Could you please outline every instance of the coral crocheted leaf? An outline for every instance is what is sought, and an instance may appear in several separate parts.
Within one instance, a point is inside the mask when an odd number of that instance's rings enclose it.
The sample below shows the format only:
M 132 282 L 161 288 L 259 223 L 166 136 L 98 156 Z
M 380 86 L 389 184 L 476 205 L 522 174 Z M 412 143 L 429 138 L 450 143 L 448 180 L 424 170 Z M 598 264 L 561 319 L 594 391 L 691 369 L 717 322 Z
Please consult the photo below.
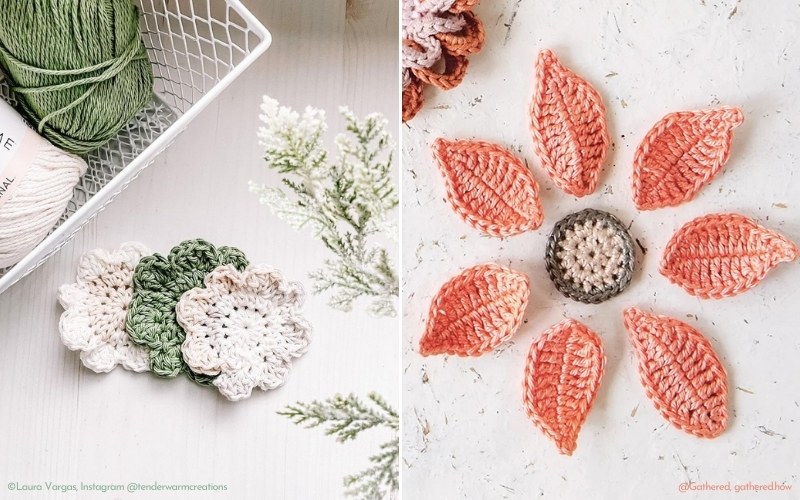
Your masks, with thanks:
M 635 204 L 640 210 L 650 210 L 668 206 L 675 206 L 692 199 L 701 188 L 710 182 L 728 160 L 734 129 L 742 124 L 744 117 L 740 108 L 723 107 L 716 109 L 670 113 L 658 122 L 647 134 L 635 153 L 633 176 L 633 196 Z
M 660 272 L 672 282 L 680 286 L 689 293 L 704 298 L 722 298 L 739 294 L 758 284 L 770 270 L 782 262 L 789 262 L 800 256 L 800 249 L 783 235 L 763 227 L 746 217 L 736 214 L 711 214 L 693 220 L 685 225 L 674 234 L 667 245 L 661 260 Z
M 424 334 L 420 342 L 420 352 L 423 356 L 439 354 L 450 354 L 462 356 L 478 356 L 492 350 L 498 345 L 513 336 L 520 324 L 528 301 L 529 291 L 529 281 L 526 275 L 496 264 L 490 263 L 468 268 L 444 284 L 432 301 Z
M 537 427 L 555 443 L 562 454 L 571 455 L 577 447 L 577 438 L 580 430 L 596 397 L 605 366 L 605 357 L 600 339 L 595 333 L 578 321 L 566 319 L 548 329 L 531 345 L 525 369 L 523 402 L 527 413 Z
M 604 105 L 598 92 L 587 82 L 561 64 L 552 51 L 544 49 L 539 55 L 536 65 L 536 87 L 531 107 L 531 129 L 535 148 L 542 165 L 559 188 L 572 195 L 580 197 L 593 193 L 597 185 L 598 178 L 609 144 Z
M 542 225 L 543 215 L 538 192 L 538 185 L 530 172 L 518 158 L 500 146 L 482 141 L 449 141 L 439 137 L 432 146 L 434 156 L 445 178 L 447 190 L 447 199 L 455 211 L 470 225 L 491 236 L 504 237 L 535 229 Z
M 638 359 L 640 378 L 648 396 L 664 417 L 675 426 L 696 436 L 711 438 L 718 436 L 724 431 L 727 421 L 727 377 L 726 372 L 708 340 L 691 326 L 675 319 L 644 312 L 636 308 L 629 308 L 624 313 L 624 323 Z

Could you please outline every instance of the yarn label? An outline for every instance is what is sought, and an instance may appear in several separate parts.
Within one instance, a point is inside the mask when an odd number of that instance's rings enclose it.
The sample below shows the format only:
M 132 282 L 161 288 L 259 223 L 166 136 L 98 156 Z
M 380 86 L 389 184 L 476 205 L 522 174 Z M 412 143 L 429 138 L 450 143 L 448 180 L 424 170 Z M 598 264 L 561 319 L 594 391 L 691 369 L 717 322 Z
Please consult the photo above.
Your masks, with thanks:
M 0 208 L 9 201 L 13 196 L 27 170 L 35 159 L 43 140 L 8 103 L 0 98 Z

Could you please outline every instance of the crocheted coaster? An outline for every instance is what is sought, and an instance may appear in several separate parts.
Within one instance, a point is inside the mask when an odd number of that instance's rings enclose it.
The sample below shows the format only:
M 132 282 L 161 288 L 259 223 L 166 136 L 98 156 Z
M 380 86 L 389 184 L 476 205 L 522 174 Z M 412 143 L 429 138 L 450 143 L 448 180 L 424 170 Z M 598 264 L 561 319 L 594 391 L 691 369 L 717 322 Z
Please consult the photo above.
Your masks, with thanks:
M 432 85 L 443 90 L 449 90 L 460 84 L 465 75 L 468 64 L 467 55 L 478 52 L 482 48 L 485 36 L 482 23 L 471 10 L 479 0 L 403 0 L 403 122 L 411 120 L 423 106 L 423 92 L 425 85 Z
M 551 280 L 559 291 L 566 296 L 583 303 L 600 303 L 619 294 L 629 286 L 632 276 L 635 263 L 635 256 L 631 237 L 627 230 L 616 217 L 606 212 L 590 209 L 586 209 L 569 215 L 557 222 L 548 240 L 545 257 L 545 265 Z
M 708 340 L 691 326 L 675 319 L 644 312 L 635 308 L 624 310 L 624 322 L 639 362 L 640 377 L 647 394 L 663 417 L 675 426 L 696 436 L 711 438 L 718 436 L 724 431 L 727 421 L 727 376 L 724 368 Z
M 80 359 L 86 367 L 98 373 L 111 371 L 118 365 L 136 372 L 146 371 L 148 367 L 148 352 L 131 341 L 125 328 L 127 311 L 133 295 L 132 285 L 134 269 L 142 257 L 151 253 L 143 244 L 133 242 L 123 244 L 116 252 L 95 250 L 84 255 L 80 260 L 75 283 L 63 285 L 59 288 L 58 297 L 64 311 L 60 319 L 59 327 L 62 343 L 72 351 L 81 351 Z
M 596 188 L 600 171 L 610 143 L 606 122 L 604 105 L 598 92 L 587 82 L 561 64 L 552 51 L 542 50 L 536 63 L 536 88 L 530 110 L 532 136 L 536 152 L 544 168 L 559 188 L 579 198 L 592 193 Z
M 744 216 L 736 214 L 712 214 L 693 219 L 674 234 L 667 245 L 661 260 L 660 272 L 673 283 L 678 285 L 691 294 L 703 298 L 720 298 L 734 296 L 756 286 L 770 270 L 782 262 L 790 262 L 800 256 L 800 249 L 783 235 L 765 228 Z
M 523 402 L 527 414 L 538 428 L 555 443 L 562 454 L 571 455 L 576 450 L 578 434 L 595 400 L 604 370 L 606 360 L 600 339 L 596 334 L 580 322 L 570 319 L 565 319 L 547 330 L 531 344 L 525 368 Z
M 675 206 L 692 199 L 702 187 L 709 183 L 728 160 L 734 129 L 743 123 L 744 117 L 740 108 L 721 107 L 717 109 L 679 112 L 668 114 L 649 131 L 635 152 L 632 184 L 634 204 L 641 210 L 650 210 L 668 206 Z
M 439 354 L 451 354 L 461 356 L 480 356 L 512 337 L 520 325 L 529 297 L 529 281 L 526 275 L 493 263 L 468 268 L 444 284 L 433 299 L 429 311 L 425 332 L 420 341 L 420 353 L 424 356 Z
M 274 389 L 284 384 L 293 358 L 299 357 L 307 351 L 312 330 L 300 311 L 305 296 L 300 283 L 285 281 L 279 272 L 264 266 L 252 266 L 240 272 L 232 264 L 217 268 L 205 277 L 205 288 L 195 288 L 182 295 L 176 309 L 178 323 L 185 329 L 186 337 L 182 346 L 183 358 L 193 372 L 215 377 L 213 383 L 225 397 L 232 401 L 248 398 L 255 387 L 265 390 Z
M 236 248 L 224 247 L 217 248 L 202 239 L 185 241 L 173 248 L 167 257 L 157 254 L 143 258 L 137 266 L 134 275 L 134 292 L 127 318 L 127 332 L 133 341 L 149 349 L 150 369 L 158 376 L 171 378 L 183 371 L 194 381 L 204 385 L 211 384 L 211 377 L 193 372 L 187 368 L 181 353 L 181 345 L 186 337 L 184 331 L 177 322 L 175 308 L 182 295 L 193 288 L 202 286 L 205 276 L 220 265 L 231 264 L 238 269 L 244 269 L 249 263 L 242 252 Z
M 542 224 L 543 216 L 538 185 L 530 172 L 521 161 L 508 151 L 497 145 L 481 141 L 450 141 L 440 138 L 433 143 L 433 153 L 446 182 L 448 202 L 464 221 L 486 234 L 497 237 L 509 236 L 538 228 Z

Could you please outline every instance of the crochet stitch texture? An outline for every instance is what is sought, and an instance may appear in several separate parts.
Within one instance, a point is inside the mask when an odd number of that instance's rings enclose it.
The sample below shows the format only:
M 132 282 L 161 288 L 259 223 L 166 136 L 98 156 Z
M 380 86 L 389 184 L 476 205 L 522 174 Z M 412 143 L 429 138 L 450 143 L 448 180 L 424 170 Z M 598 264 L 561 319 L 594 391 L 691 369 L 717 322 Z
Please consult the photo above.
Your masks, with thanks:
M 590 84 L 561 64 L 552 51 L 546 49 L 540 52 L 536 64 L 536 87 L 530 110 L 532 136 L 536 152 L 544 168 L 559 188 L 568 193 L 578 197 L 590 194 L 596 189 L 598 179 L 610 142 L 606 124 L 605 107 L 599 94 Z
M 133 272 L 142 257 L 151 253 L 143 244 L 132 242 L 123 244 L 117 251 L 111 252 L 100 249 L 85 254 L 80 260 L 75 283 L 63 285 L 59 288 L 58 297 L 64 311 L 61 316 L 59 326 L 62 341 L 69 350 L 80 351 L 81 362 L 88 368 L 98 373 L 109 372 L 118 365 L 136 372 L 142 372 L 148 370 L 148 355 L 147 350 L 133 343 L 126 332 L 126 317 L 133 294 Z
M 771 269 L 783 262 L 790 262 L 800 256 L 800 249 L 783 235 L 763 227 L 746 217 L 738 214 L 710 214 L 692 220 L 677 231 L 668 242 L 661 259 L 660 272 L 673 283 L 678 285 L 691 294 L 703 298 L 722 298 L 737 295 L 757 285 Z
M 578 434 L 596 398 L 606 361 L 600 338 L 591 330 L 581 323 L 572 319 L 566 319 L 546 330 L 530 347 L 525 369 L 523 403 L 527 414 L 538 428 L 555 443 L 562 454 L 571 455 L 576 450 Z
M 710 438 L 716 437 L 724 431 L 727 423 L 727 377 L 726 372 L 709 341 L 690 325 L 669 317 L 651 314 L 635 308 L 624 310 L 624 322 L 639 362 L 640 377 L 647 394 L 664 418 L 677 427 L 696 436 Z
M 640 211 L 678 205 L 695 197 L 698 191 L 712 180 L 722 168 L 729 158 L 734 129 L 743 123 L 744 117 L 740 108 L 723 107 L 716 109 L 669 113 L 651 129 L 636 150 L 632 182 L 634 203 Z
M 157 376 L 172 378 L 184 371 L 193 381 L 206 385 L 211 383 L 212 377 L 195 373 L 188 369 L 181 354 L 181 345 L 185 339 L 185 332 L 177 322 L 175 308 L 182 295 L 189 290 L 203 285 L 206 275 L 220 265 L 231 264 L 237 269 L 244 269 L 249 264 L 243 253 L 236 248 L 215 246 L 201 239 L 185 241 L 173 248 L 167 257 L 157 254 L 143 258 L 137 266 L 134 275 L 134 292 L 127 318 L 127 332 L 133 341 L 148 348 L 150 368 Z
M 627 230 L 615 216 L 606 212 L 590 209 L 586 209 L 569 215 L 557 222 L 548 240 L 545 256 L 545 265 L 551 280 L 559 291 L 566 296 L 583 303 L 600 303 L 619 294 L 627 288 L 631 282 L 635 261 L 635 256 L 632 239 Z
M 264 390 L 274 389 L 284 384 L 294 358 L 299 357 L 308 350 L 311 328 L 300 312 L 305 295 L 299 282 L 286 282 L 278 271 L 262 266 L 252 266 L 240 272 L 232 264 L 217 268 L 205 277 L 205 288 L 194 288 L 183 295 L 177 306 L 177 319 L 187 334 L 182 346 L 183 358 L 193 372 L 215 377 L 212 382 L 227 399 L 237 401 L 249 397 L 256 386 Z
M 420 341 L 420 353 L 424 356 L 440 354 L 449 354 L 461 356 L 478 356 L 490 351 L 513 336 L 521 323 L 528 300 L 530 289 L 528 276 L 491 262 L 466 269 L 443 285 L 431 302 L 425 332 Z
M 402 51 L 403 69 L 402 79 L 403 89 L 403 122 L 411 120 L 422 107 L 424 100 L 423 92 L 426 85 L 431 85 L 443 90 L 449 90 L 460 84 L 466 73 L 468 62 L 467 56 L 480 50 L 483 45 L 485 35 L 483 25 L 471 9 L 478 4 L 478 0 L 403 0 L 403 47 Z
M 500 146 L 482 141 L 449 141 L 439 137 L 432 146 L 434 156 L 446 182 L 448 202 L 464 221 L 488 235 L 498 237 L 510 236 L 538 228 L 542 223 L 543 217 L 538 185 L 530 172 L 518 158 Z

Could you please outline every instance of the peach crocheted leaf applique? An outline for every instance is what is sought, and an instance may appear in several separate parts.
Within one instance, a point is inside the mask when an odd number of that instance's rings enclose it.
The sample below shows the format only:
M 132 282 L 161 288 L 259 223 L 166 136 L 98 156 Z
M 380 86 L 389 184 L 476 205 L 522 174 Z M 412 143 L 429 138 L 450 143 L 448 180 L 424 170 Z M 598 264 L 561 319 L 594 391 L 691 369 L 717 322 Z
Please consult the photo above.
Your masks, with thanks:
M 740 108 L 723 107 L 715 109 L 670 113 L 662 119 L 648 132 L 635 153 L 632 183 L 634 203 L 639 210 L 650 210 L 668 206 L 675 206 L 692 199 L 702 187 L 709 183 L 722 168 L 729 158 L 734 129 L 743 123 L 744 117 Z
M 571 455 L 576 450 L 578 434 L 595 400 L 605 366 L 605 356 L 600 339 L 594 332 L 578 321 L 566 319 L 546 330 L 531 346 L 525 368 L 523 401 L 526 412 L 536 426 L 555 443 L 562 454 Z
M 685 225 L 674 234 L 667 245 L 661 260 L 660 273 L 691 294 L 703 298 L 720 298 L 734 296 L 756 286 L 770 270 L 782 262 L 790 262 L 800 256 L 800 249 L 783 235 L 763 227 L 746 217 L 738 214 L 710 214 L 695 219 Z
M 561 64 L 552 51 L 544 49 L 539 55 L 536 65 L 536 87 L 530 110 L 532 136 L 536 152 L 543 166 L 558 187 L 569 194 L 579 197 L 592 193 L 596 188 L 600 171 L 610 143 L 605 116 L 605 108 L 598 92 L 586 81 Z
M 676 427 L 699 437 L 713 438 L 721 434 L 727 425 L 727 375 L 723 366 L 708 340 L 693 327 L 676 319 L 644 312 L 636 308 L 630 308 L 624 311 L 624 322 L 638 360 L 640 377 L 647 394 L 663 417 Z
M 432 300 L 424 334 L 420 341 L 420 353 L 424 356 L 440 354 L 448 354 L 462 356 L 480 356 L 512 337 L 521 323 L 527 305 L 530 290 L 528 277 L 524 274 L 493 263 L 468 268 L 444 284 Z
M 543 212 L 539 197 L 539 187 L 531 173 L 521 160 L 502 147 L 488 142 L 463 140 L 451 141 L 439 138 L 432 146 L 434 156 L 446 182 L 447 198 L 450 205 L 466 222 L 480 231 L 491 236 L 503 237 L 517 234 L 538 228 L 543 223 Z

